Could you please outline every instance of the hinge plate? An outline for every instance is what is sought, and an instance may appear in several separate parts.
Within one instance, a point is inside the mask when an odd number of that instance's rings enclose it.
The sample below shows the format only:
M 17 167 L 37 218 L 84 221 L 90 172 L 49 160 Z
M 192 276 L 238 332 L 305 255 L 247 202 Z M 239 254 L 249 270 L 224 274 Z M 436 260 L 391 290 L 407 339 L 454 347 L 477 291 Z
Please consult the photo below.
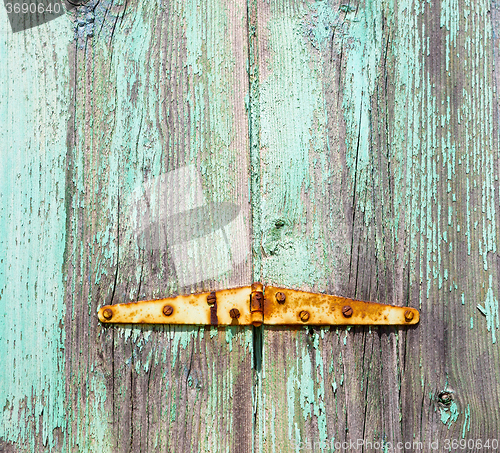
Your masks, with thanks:
M 153 324 L 206 325 L 252 325 L 252 318 L 249 308 L 249 303 L 251 291 L 251 286 L 210 292 L 180 296 L 156 300 L 110 305 L 101 308 L 98 313 L 99 320 L 104 323 L 119 323 L 134 324 L 138 323 Z M 239 317 L 231 318 L 231 310 L 237 310 Z
M 264 323 L 270 325 L 374 325 L 404 325 L 417 324 L 419 320 L 419 313 L 416 309 L 355 300 L 338 296 L 314 293 L 267 286 L 265 290 Z
M 306 325 L 413 325 L 419 323 L 419 312 L 414 308 L 394 306 L 362 301 L 336 296 L 268 286 L 264 289 L 261 283 L 255 283 L 249 286 L 150 301 L 144 301 L 104 306 L 99 311 L 98 316 L 101 323 L 125 323 L 208 325 Z

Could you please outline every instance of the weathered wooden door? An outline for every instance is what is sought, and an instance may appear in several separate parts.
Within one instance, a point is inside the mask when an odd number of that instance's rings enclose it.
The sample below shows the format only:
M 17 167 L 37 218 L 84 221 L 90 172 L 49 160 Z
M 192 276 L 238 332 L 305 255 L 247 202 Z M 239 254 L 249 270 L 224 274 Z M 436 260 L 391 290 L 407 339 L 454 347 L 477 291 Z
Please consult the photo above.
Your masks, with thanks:
M 500 359 L 498 342 L 499 232 L 497 57 L 500 6 L 489 1 L 367 1 L 240 0 L 123 2 L 95 0 L 43 23 L 33 16 L 6 14 L 10 6 L 0 7 L 0 302 L 0 408 L 0 451 L 188 452 L 309 451 L 496 451 L 500 446 Z M 414 328 L 325 327 L 299 328 L 101 326 L 95 313 L 103 305 L 249 284 L 253 281 L 419 308 L 422 322 Z M 13 32 L 9 20 L 26 25 Z

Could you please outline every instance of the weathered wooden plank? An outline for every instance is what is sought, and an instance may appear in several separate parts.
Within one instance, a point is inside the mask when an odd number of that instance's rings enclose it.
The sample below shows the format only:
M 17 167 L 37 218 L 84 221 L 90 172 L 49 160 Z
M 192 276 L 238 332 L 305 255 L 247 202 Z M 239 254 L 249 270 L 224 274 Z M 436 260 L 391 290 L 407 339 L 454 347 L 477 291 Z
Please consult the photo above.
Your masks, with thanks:
M 0 451 L 61 451 L 63 445 L 65 412 L 64 315 L 64 282 L 62 270 L 65 245 L 65 189 L 66 123 L 69 117 L 69 72 L 67 47 L 73 36 L 71 28 L 59 25 L 63 18 L 24 32 L 13 34 L 3 4 L 0 8 L 0 286 L 0 404 L 2 410 L 0 429 Z
M 2 142 L 10 145 L 2 150 L 1 291 L 2 305 L 1 336 L 8 341 L 3 351 L 1 401 L 4 408 L 0 447 L 14 451 L 250 451 L 252 443 L 252 331 L 248 328 L 140 327 L 136 326 L 102 327 L 96 318 L 100 305 L 248 284 L 251 280 L 249 247 L 248 124 L 245 101 L 248 92 L 246 6 L 243 1 L 169 2 L 126 2 L 94 1 L 44 25 L 16 34 L 0 34 Z
M 18 35 L 2 37 L 1 98 L 2 142 L 13 144 L 2 153 L 1 282 L 3 355 L 1 448 L 15 451 L 64 450 L 77 451 L 184 450 L 249 451 L 251 443 L 250 330 L 182 328 L 101 328 L 94 315 L 99 305 L 248 283 L 251 272 L 245 246 L 248 236 L 247 136 L 245 106 L 246 5 L 233 3 L 125 5 L 104 2 L 75 10 L 75 30 L 59 26 L 66 17 Z M 252 166 L 262 168 L 253 174 L 255 276 L 267 282 L 422 308 L 422 324 L 415 329 L 266 329 L 265 334 L 263 369 L 257 356 L 258 446 L 268 450 L 286 450 L 294 443 L 370 440 L 426 442 L 439 439 L 496 437 L 498 428 L 498 317 L 497 232 L 498 176 L 497 107 L 493 87 L 493 39 L 487 3 L 463 2 L 457 4 L 294 2 L 251 2 L 250 44 L 255 43 L 253 26 L 258 24 L 258 53 L 250 58 L 251 91 Z M 44 75 L 54 91 L 34 91 L 28 87 Z M 29 317 L 20 317 L 14 300 L 29 301 Z M 448 405 L 438 401 L 440 391 L 454 391 Z M 61 286 L 67 287 L 65 319 Z M 51 124 L 50 135 L 37 125 Z M 14 91 L 14 74 L 22 76 Z M 15 284 L 22 274 L 27 285 Z
M 260 232 L 262 244 L 262 281 L 276 285 L 333 292 L 344 296 L 421 308 L 421 324 L 413 329 L 377 328 L 329 328 L 296 330 L 265 329 L 260 389 L 257 440 L 264 451 L 291 450 L 294 445 L 321 451 L 345 441 L 423 442 L 423 451 L 432 451 L 428 442 L 448 439 L 498 439 L 500 390 L 497 382 L 499 365 L 498 330 L 498 151 L 493 78 L 493 38 L 488 2 L 376 2 L 298 1 L 257 1 L 259 95 L 252 100 L 260 110 L 259 143 L 261 166 Z M 440 393 L 452 392 L 452 401 L 439 402 Z
M 250 276 L 248 183 L 248 121 L 244 104 L 249 85 L 246 73 L 246 7 L 244 2 L 130 2 L 120 8 L 111 3 L 98 4 L 94 13 L 93 37 L 89 36 L 88 12 L 81 10 L 77 19 L 84 21 L 73 50 L 75 110 L 68 137 L 71 152 L 68 185 L 68 257 L 67 324 L 74 326 L 66 332 L 69 411 L 73 416 L 68 437 L 70 451 L 86 445 L 98 451 L 248 451 L 251 447 L 251 330 L 247 328 L 119 327 L 103 328 L 97 321 L 96 310 L 104 304 L 164 297 L 182 293 L 249 284 Z M 82 376 L 90 377 L 82 388 Z

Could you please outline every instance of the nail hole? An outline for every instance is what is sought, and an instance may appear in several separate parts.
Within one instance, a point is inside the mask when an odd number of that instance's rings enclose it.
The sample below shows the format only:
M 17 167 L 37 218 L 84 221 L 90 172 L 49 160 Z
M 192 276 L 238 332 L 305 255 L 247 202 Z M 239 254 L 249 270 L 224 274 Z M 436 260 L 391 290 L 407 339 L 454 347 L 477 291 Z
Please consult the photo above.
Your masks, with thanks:
M 284 220 L 280 219 L 276 220 L 275 224 L 275 228 L 278 229 L 279 229 L 286 225 L 285 224 Z

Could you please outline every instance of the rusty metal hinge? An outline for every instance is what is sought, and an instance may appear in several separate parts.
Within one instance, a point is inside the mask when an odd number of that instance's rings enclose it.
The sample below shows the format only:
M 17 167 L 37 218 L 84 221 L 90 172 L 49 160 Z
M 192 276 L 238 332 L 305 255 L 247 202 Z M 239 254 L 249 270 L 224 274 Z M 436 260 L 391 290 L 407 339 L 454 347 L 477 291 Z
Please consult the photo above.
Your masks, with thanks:
M 103 323 L 127 323 L 207 325 L 283 325 L 411 325 L 419 323 L 419 313 L 416 309 L 355 300 L 338 296 L 307 292 L 270 286 L 263 287 L 262 283 L 254 283 L 250 286 L 148 301 L 143 301 L 103 306 L 98 313 L 99 320 Z

